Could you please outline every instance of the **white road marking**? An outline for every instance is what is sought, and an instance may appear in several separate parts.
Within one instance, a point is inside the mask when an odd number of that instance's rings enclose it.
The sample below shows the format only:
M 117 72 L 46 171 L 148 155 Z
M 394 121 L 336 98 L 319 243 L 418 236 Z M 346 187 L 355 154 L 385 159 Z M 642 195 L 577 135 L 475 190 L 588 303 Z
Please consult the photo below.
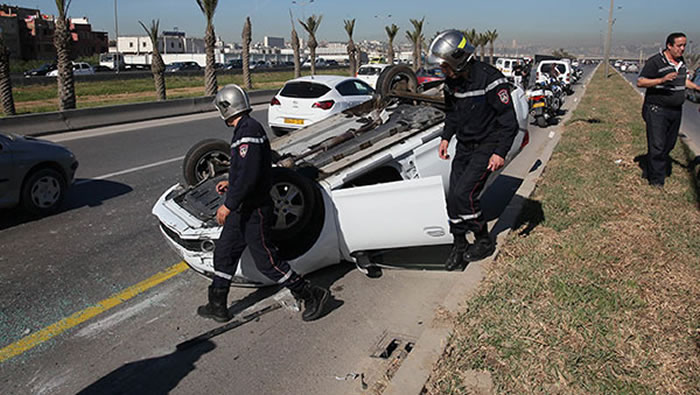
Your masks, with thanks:
M 184 156 L 173 158 L 140 166 L 116 172 L 110 173 L 96 177 L 93 177 L 89 179 L 84 179 L 76 182 L 72 185 L 79 185 L 91 182 L 97 180 L 101 180 L 126 174 L 150 168 L 165 164 L 183 160 Z

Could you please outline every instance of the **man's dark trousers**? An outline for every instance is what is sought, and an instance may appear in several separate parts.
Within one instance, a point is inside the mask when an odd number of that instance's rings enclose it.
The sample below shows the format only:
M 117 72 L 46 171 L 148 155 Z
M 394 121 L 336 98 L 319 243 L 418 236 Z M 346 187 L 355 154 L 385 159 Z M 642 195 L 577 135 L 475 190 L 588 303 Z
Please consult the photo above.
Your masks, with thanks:
M 276 249 L 269 242 L 269 230 L 270 222 L 273 218 L 271 205 L 257 208 L 245 209 L 232 211 L 227 217 L 219 239 L 216 243 L 214 254 L 214 262 L 215 276 L 213 284 L 214 288 L 230 286 L 230 280 L 225 277 L 232 277 L 235 273 L 236 268 L 243 251 L 248 247 L 258 270 L 264 275 L 279 284 L 288 288 L 293 291 L 297 291 L 301 289 L 304 283 L 301 277 L 292 270 L 287 262 L 278 258 Z
M 663 185 L 665 176 L 670 173 L 671 168 L 670 153 L 673 149 L 677 139 L 682 116 L 682 111 L 680 107 L 676 108 L 664 107 L 652 104 L 645 104 L 643 108 L 643 117 L 646 123 L 648 151 L 646 173 L 649 183 L 653 185 Z
M 486 230 L 486 223 L 481 212 L 479 196 L 483 189 L 490 172 L 487 168 L 490 158 L 496 147 L 495 143 L 460 143 L 457 146 L 451 169 L 449 189 L 447 197 L 447 210 L 450 223 L 450 230 L 452 234 L 465 234 L 471 230 L 476 236 L 484 235 Z

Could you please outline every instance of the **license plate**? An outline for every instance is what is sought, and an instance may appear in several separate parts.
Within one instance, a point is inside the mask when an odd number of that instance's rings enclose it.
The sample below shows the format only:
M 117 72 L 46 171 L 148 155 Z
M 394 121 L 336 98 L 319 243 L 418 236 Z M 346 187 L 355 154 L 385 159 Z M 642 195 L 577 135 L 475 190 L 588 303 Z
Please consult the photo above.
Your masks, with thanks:
M 537 103 L 533 104 L 532 108 L 534 109 L 535 108 L 544 107 L 545 104 L 542 102 Z
M 303 119 L 284 118 L 284 123 L 289 124 L 303 125 L 304 121 Z

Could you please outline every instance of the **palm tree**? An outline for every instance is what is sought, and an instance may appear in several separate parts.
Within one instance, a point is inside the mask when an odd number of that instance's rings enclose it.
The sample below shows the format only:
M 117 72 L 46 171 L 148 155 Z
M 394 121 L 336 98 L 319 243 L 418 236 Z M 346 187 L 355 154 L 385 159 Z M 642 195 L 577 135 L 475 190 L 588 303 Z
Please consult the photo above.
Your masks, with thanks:
M 488 30 L 486 33 L 490 47 L 490 63 L 495 65 L 494 60 L 494 44 L 499 35 L 497 31 L 495 29 L 493 30 Z
M 59 102 L 59 110 L 62 111 L 69 109 L 74 109 L 76 106 L 76 102 L 73 71 L 72 63 L 70 57 L 70 49 L 69 47 L 71 39 L 67 17 L 67 13 L 71 0 L 55 0 L 59 15 L 55 23 L 54 44 L 56 50 L 58 75 L 57 79 Z
M 310 51 L 311 67 L 311 75 L 315 75 L 315 67 L 316 49 L 318 45 L 315 35 L 318 28 L 321 22 L 323 15 L 316 16 L 315 14 L 307 18 L 306 22 L 299 20 L 299 22 L 309 34 L 308 45 Z
M 0 94 L 2 98 L 2 103 L 4 114 L 7 116 L 16 114 L 13 97 L 10 72 L 10 53 L 8 48 L 6 46 L 2 35 L 0 32 Z
M 252 89 L 252 83 L 250 71 L 249 67 L 250 59 L 250 53 L 249 49 L 252 38 L 252 29 L 250 19 L 249 17 L 246 17 L 246 22 L 245 22 L 242 34 L 242 70 L 243 82 L 246 89 Z
M 424 40 L 422 31 L 425 17 L 420 19 L 422 20 L 410 19 L 410 21 L 414 28 L 413 34 L 411 40 L 414 45 L 414 52 L 413 56 L 414 60 L 414 69 L 416 71 L 422 67 L 422 44 Z
M 151 63 L 151 69 L 154 79 L 156 92 L 159 100 L 166 100 L 166 87 L 164 73 L 165 69 L 165 65 L 159 51 L 158 47 L 159 37 L 158 39 L 159 24 L 159 20 L 152 20 L 150 27 L 147 27 L 143 22 L 139 21 L 139 23 L 143 28 L 145 30 L 151 41 L 153 49 Z
M 480 61 L 484 62 L 486 44 L 488 43 L 488 38 L 486 34 L 484 33 L 479 33 L 477 39 L 478 44 L 481 48 L 480 53 Z
M 212 96 L 216 94 L 218 90 L 217 80 L 215 66 L 215 48 L 216 40 L 213 22 L 213 17 L 219 0 L 197 0 L 197 3 L 205 16 L 207 21 L 205 36 L 206 68 L 205 66 L 205 95 Z
M 301 73 L 300 50 L 300 45 L 298 35 L 295 28 L 295 25 L 292 14 L 291 9 L 289 10 L 291 23 L 292 24 L 291 39 L 291 43 L 293 51 L 294 57 L 294 74 L 295 78 L 301 77 Z
M 475 29 L 471 29 L 471 30 L 462 31 L 470 45 L 474 47 L 476 51 L 476 43 L 478 35 Z
M 389 39 L 389 46 L 387 56 L 387 64 L 393 64 L 395 53 L 394 54 L 393 42 L 398 32 L 399 27 L 394 24 L 390 26 L 385 26 L 386 33 Z
M 354 76 L 357 71 L 358 67 L 356 63 L 357 55 L 357 48 L 352 38 L 353 33 L 355 24 L 355 19 L 350 20 L 344 20 L 344 26 L 349 38 L 346 49 L 348 54 L 350 67 L 350 76 Z

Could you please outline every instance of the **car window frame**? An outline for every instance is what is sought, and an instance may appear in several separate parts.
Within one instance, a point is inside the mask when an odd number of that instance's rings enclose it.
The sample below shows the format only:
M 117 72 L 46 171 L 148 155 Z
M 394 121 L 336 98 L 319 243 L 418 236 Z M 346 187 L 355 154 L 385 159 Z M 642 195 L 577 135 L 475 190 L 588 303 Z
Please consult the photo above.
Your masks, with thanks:
M 343 81 L 335 86 L 334 88 L 342 97 L 365 96 L 369 96 L 374 93 L 374 89 L 370 85 L 363 81 L 356 79 L 350 79 Z M 362 93 L 358 91 L 354 94 L 345 94 L 338 88 L 345 85 L 349 85 L 351 84 L 356 87 L 357 83 L 358 84 L 368 89 L 370 93 Z

